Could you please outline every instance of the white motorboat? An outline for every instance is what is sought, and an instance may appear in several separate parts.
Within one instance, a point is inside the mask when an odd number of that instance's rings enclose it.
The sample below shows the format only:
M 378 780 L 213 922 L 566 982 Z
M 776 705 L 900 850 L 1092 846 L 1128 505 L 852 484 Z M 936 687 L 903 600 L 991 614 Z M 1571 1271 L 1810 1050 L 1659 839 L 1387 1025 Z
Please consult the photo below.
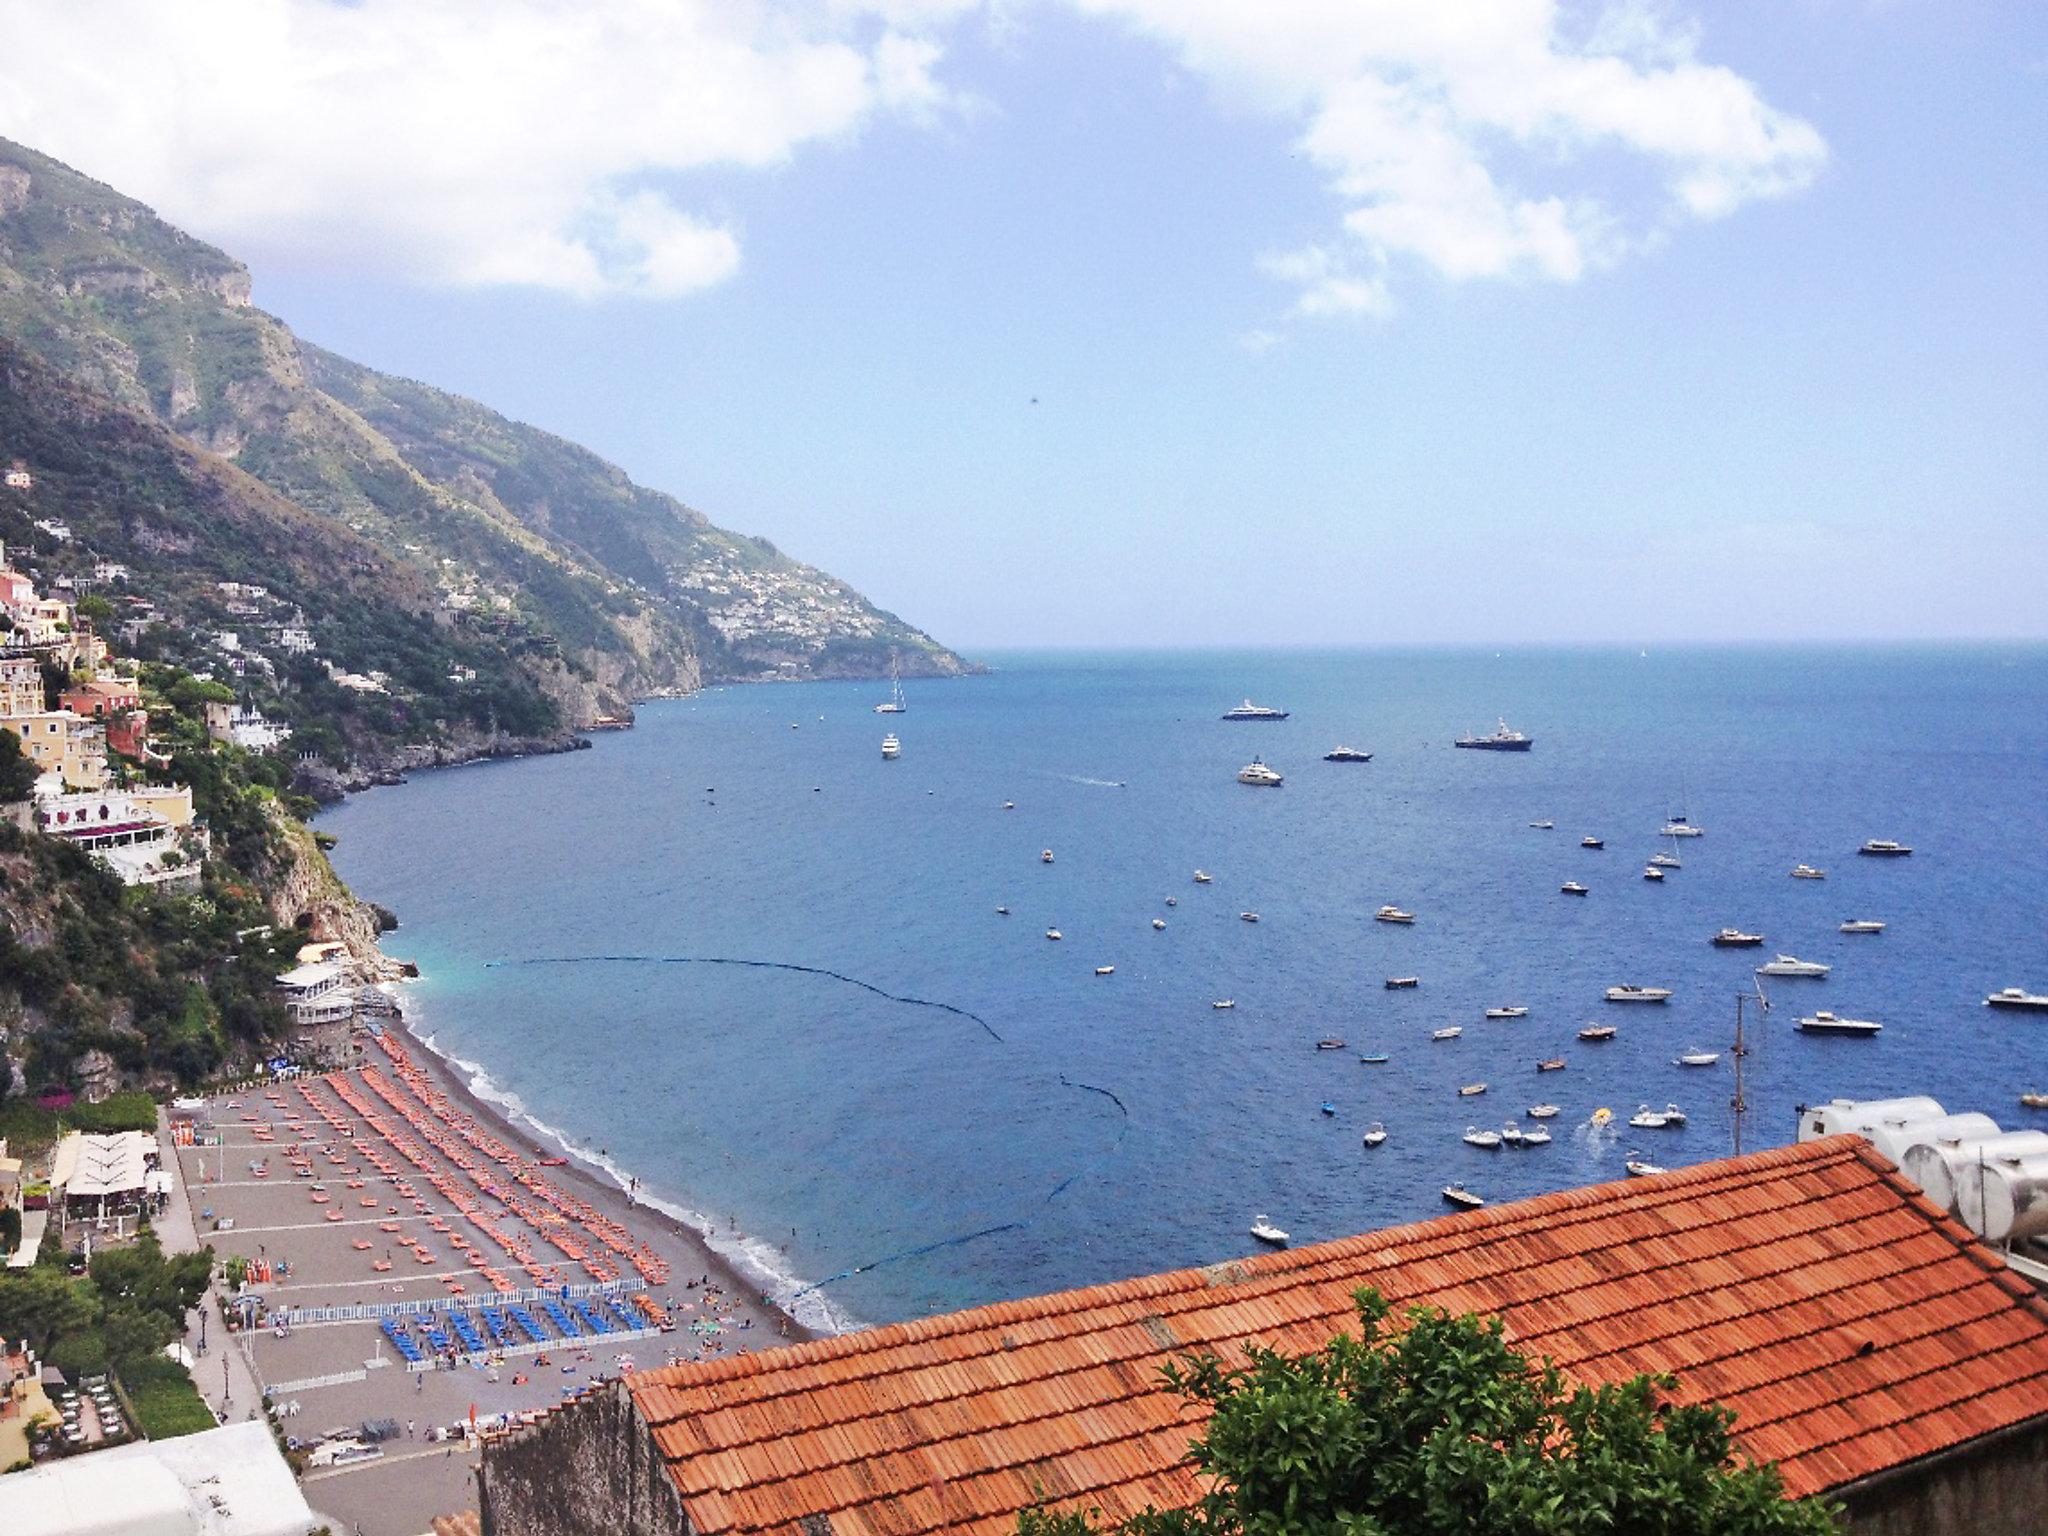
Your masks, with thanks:
M 1339 746 L 1324 755 L 1323 761 L 1345 763 L 1366 763 L 1372 760 L 1373 753 L 1345 746 Z
M 1609 986 L 1604 993 L 1605 1000 L 1614 1003 L 1665 1003 L 1673 995 L 1670 989 L 1629 984 Z
M 1060 941 L 1063 937 L 1061 931 L 1055 927 L 1049 927 L 1045 932 L 1045 937 L 1051 941 Z
M 1225 712 L 1220 718 L 1226 721 L 1245 721 L 1268 722 L 1286 720 L 1289 716 L 1287 711 L 1255 705 L 1248 697 L 1241 705 Z
M 1716 947 L 1760 947 L 1765 940 L 1762 934 L 1750 933 L 1734 928 L 1723 928 L 1712 937 L 1710 943 Z
M 1249 923 L 1257 923 L 1260 919 L 1258 913 L 1249 911 L 1240 912 L 1240 920 Z
M 1674 1060 L 1675 1065 L 1693 1068 L 1711 1067 L 1718 1062 L 1719 1053 L 1695 1047 L 1687 1050 Z
M 1577 1031 L 1577 1038 L 1583 1041 L 1596 1043 L 1610 1041 L 1616 1037 L 1617 1031 L 1614 1026 L 1589 1024 Z
M 880 748 L 882 757 L 886 760 L 892 760 L 898 758 L 901 752 L 901 744 L 898 738 L 892 732 L 883 737 Z
M 1116 967 L 1112 965 L 1098 966 L 1094 968 L 1094 974 L 1099 977 L 1106 977 L 1114 975 Z
M 1659 852 L 1651 856 L 1648 861 L 1649 865 L 1663 869 L 1674 869 L 1682 867 L 1681 861 L 1674 855 Z
M 1385 989 L 1392 990 L 1412 989 L 1419 986 L 1419 978 L 1414 976 L 1390 977 L 1385 980 L 1384 985 Z
M 1528 1006 L 1513 1005 L 1488 1008 L 1484 1012 L 1484 1017 L 1490 1020 L 1502 1020 L 1523 1018 L 1529 1014 Z
M 1250 1235 L 1262 1242 L 1283 1248 L 1289 1241 L 1289 1234 L 1271 1222 L 1267 1216 L 1260 1214 L 1254 1220 L 1249 1229 Z
M 1779 954 L 1772 961 L 1755 968 L 1755 974 L 1762 976 L 1781 977 L 1824 978 L 1830 974 L 1831 967 L 1824 963 L 1804 961 L 1792 956 Z
M 1985 999 L 1985 1005 L 1992 1008 L 2019 1011 L 2039 1011 L 2048 1012 L 2048 996 L 2029 993 L 2018 987 L 2008 987 L 1993 993 Z
M 1388 1134 L 1382 1122 L 1374 1121 L 1369 1125 L 1362 1138 L 1363 1145 L 1367 1147 L 1376 1147 L 1385 1142 Z
M 1910 847 L 1889 839 L 1871 839 L 1861 845 L 1857 851 L 1860 855 L 1879 857 L 1899 857 L 1910 856 L 1914 850 Z
M 1661 882 L 1666 878 L 1664 870 L 1652 864 L 1643 870 L 1643 878 L 1648 881 Z
M 1216 1010 L 1230 1010 L 1235 1008 L 1236 1004 L 1234 999 L 1220 999 L 1212 1002 L 1212 1008 Z
M 1522 1145 L 1525 1139 L 1524 1134 L 1519 1126 L 1511 1122 L 1503 1125 L 1499 1133 L 1500 1143 L 1505 1146 L 1518 1147 Z
M 1583 884 L 1575 881 L 1567 881 L 1560 886 L 1561 893 L 1576 896 L 1586 896 L 1589 892 L 1589 888 Z
M 1001 809 L 1005 811 L 1010 811 L 1015 809 L 1014 802 L 1005 800 L 1002 804 Z
M 1390 904 L 1381 906 L 1375 914 L 1375 920 L 1385 923 L 1412 924 L 1415 920 L 1414 914 Z
M 1661 835 L 1672 837 L 1697 837 L 1705 835 L 1703 829 L 1690 823 L 1686 816 L 1681 815 L 1672 817 L 1660 830 Z
M 1542 1103 L 1530 1107 L 1526 1112 L 1530 1118 L 1541 1120 L 1555 1118 L 1560 1112 L 1560 1107 L 1551 1103 Z
M 1632 1154 L 1625 1162 L 1624 1166 L 1628 1175 L 1634 1177 L 1645 1177 L 1663 1173 L 1665 1169 L 1644 1159 L 1640 1155 Z
M 1165 905 L 1171 908 L 1177 907 L 1179 898 L 1172 896 L 1165 897 Z
M 1462 1138 L 1466 1144 L 1485 1149 L 1498 1149 L 1502 1144 L 1502 1136 L 1497 1132 L 1468 1127 Z
M 1667 1126 L 1682 1127 L 1687 1123 L 1687 1115 L 1680 1107 L 1673 1103 L 1667 1103 L 1664 1112 Z
M 1443 1188 L 1441 1192 L 1443 1199 L 1453 1205 L 1467 1209 L 1476 1209 L 1484 1206 L 1485 1202 L 1484 1198 L 1469 1190 L 1460 1182 L 1455 1181 Z
M 1163 919 L 1155 918 L 1151 923 L 1154 930 L 1164 930 L 1167 925 Z
M 1010 916 L 1010 909 L 1005 905 L 1000 905 L 995 908 L 996 915 Z
M 1806 880 L 1824 880 L 1826 876 L 1826 871 L 1801 863 L 1796 865 L 1790 872 L 1791 878 Z
M 1593 850 L 1604 849 L 1604 840 L 1590 835 L 1582 837 L 1580 844 L 1582 848 Z
M 1814 1015 L 1798 1018 L 1795 1027 L 1802 1032 L 1826 1035 L 1861 1036 L 1873 1036 L 1880 1032 L 1883 1026 L 1873 1021 L 1840 1018 L 1828 1011 L 1817 1011 Z
M 1462 1085 L 1458 1090 L 1458 1097 L 1472 1097 L 1483 1095 L 1487 1090 L 1487 1085 L 1484 1081 Z
M 1192 877 L 1195 883 L 1205 884 L 1212 883 L 1213 877 L 1204 870 L 1196 869 Z
M 1550 1144 L 1554 1140 L 1550 1131 L 1537 1125 L 1522 1132 L 1518 1145 L 1525 1148 Z
M 1566 1068 L 1566 1061 L 1563 1056 L 1538 1059 L 1535 1070 L 1539 1073 L 1562 1070 Z
M 1283 775 L 1255 757 L 1254 760 L 1239 770 L 1237 780 L 1242 784 L 1263 787 L 1279 787 L 1283 782 Z
M 1839 932 L 1846 934 L 1881 934 L 1887 925 L 1881 920 L 1859 920 L 1854 919 L 1845 921 L 1839 925 Z
M 1431 1035 L 1433 1041 L 1442 1041 L 1455 1039 L 1461 1036 L 1463 1029 L 1459 1026 L 1450 1026 L 1434 1030 Z
M 1630 1117 L 1628 1123 L 1632 1128 L 1645 1129 L 1663 1129 L 1670 1123 L 1667 1115 L 1662 1112 L 1653 1110 L 1647 1105 L 1641 1105 L 1636 1113 Z
M 1041 862 L 1048 865 L 1055 862 L 1054 853 L 1050 848 L 1042 850 L 1040 856 Z
M 1555 826 L 1554 820 L 1544 819 L 1529 823 L 1530 829 L 1545 830 L 1554 830 Z

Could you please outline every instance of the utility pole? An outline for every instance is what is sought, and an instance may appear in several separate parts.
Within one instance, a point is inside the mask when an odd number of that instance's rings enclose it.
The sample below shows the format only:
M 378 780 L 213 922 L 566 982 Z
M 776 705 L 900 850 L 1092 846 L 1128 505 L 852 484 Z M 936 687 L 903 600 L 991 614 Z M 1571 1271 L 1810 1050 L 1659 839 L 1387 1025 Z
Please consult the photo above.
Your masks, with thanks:
M 1736 995 L 1737 1010 L 1733 1051 L 1735 1080 L 1734 1094 L 1731 1100 L 1734 1156 L 1742 1155 L 1744 1117 L 1748 1108 L 1744 1085 L 1747 1048 L 1744 1027 L 1744 1009 L 1746 994 L 1739 990 Z M 1767 1012 L 1770 1005 L 1760 983 L 1753 983 L 1761 1012 Z

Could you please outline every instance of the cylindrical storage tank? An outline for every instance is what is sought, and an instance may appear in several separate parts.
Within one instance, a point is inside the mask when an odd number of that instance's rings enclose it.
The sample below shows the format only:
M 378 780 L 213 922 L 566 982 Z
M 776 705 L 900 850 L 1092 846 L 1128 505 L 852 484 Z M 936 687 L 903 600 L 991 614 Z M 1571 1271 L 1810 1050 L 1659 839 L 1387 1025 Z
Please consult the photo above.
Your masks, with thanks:
M 1940 1118 L 1945 1112 L 1939 1102 L 1924 1096 L 1862 1101 L 1835 1099 L 1824 1105 L 1805 1108 L 1800 1117 L 1799 1140 L 1806 1141 L 1847 1132 L 1870 1135 L 1869 1127 L 1887 1118 L 1914 1120 Z
M 1951 1212 L 1957 1211 L 1958 1185 L 1973 1177 L 1980 1159 L 1988 1162 L 2001 1157 L 2024 1157 L 2048 1151 L 2048 1133 L 2037 1131 L 2018 1131 L 1980 1138 L 1946 1137 L 1909 1146 L 1900 1162 L 1901 1171 L 1921 1188 L 1932 1202 Z
M 1959 1213 L 1963 1222 L 1987 1241 L 1998 1244 L 2048 1234 L 2048 1152 L 1988 1161 L 1980 1177 L 1974 1169 L 1958 1185 Z
M 1990 1117 L 1981 1113 L 1970 1112 L 1930 1118 L 1887 1118 L 1860 1131 L 1893 1163 L 1902 1163 L 1906 1151 L 1912 1146 L 1947 1139 L 1966 1139 L 1992 1137 L 2001 1133 L 2001 1127 Z

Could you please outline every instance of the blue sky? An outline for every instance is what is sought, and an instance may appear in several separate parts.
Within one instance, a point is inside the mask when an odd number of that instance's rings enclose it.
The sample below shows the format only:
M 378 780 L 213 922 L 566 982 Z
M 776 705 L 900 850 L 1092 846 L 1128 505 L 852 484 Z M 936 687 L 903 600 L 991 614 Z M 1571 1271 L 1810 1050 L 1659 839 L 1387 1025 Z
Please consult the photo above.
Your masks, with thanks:
M 118 185 L 254 264 L 257 300 L 322 346 L 459 391 L 584 443 L 733 528 L 766 535 L 957 646 L 2044 636 L 2048 562 L 2047 9 L 1961 0 L 1803 0 L 1739 7 L 1480 0 L 1448 42 L 1421 0 L 1287 0 L 1264 12 L 1195 0 L 884 0 L 715 8 L 714 22 L 638 0 L 576 8 L 609 23 L 604 37 L 551 38 L 544 2 L 221 0 L 249 24 L 224 65 L 117 2 L 92 19 L 0 0 L 0 30 L 40 29 L 31 52 L 89 58 L 92 68 L 0 84 L 0 128 Z M 207 69 L 296 77 L 289 96 L 209 88 Z M 377 84 L 332 80 L 360 47 Z

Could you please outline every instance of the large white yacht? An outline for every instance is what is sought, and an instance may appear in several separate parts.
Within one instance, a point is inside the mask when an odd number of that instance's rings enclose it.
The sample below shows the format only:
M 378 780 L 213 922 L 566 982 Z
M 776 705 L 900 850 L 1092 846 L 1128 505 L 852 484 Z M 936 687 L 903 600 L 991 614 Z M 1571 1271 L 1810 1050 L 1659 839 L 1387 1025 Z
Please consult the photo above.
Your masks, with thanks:
M 1986 1006 L 1999 1009 L 2048 1012 L 2048 996 L 2031 994 L 2020 988 L 2008 987 L 1993 993 L 1985 999 Z
M 1690 823 L 1686 815 L 1678 815 L 1671 818 L 1660 830 L 1661 835 L 1672 837 L 1697 837 L 1705 835 L 1703 829 Z
M 1910 847 L 1889 839 L 1871 839 L 1862 844 L 1857 851 L 1860 855 L 1882 857 L 1899 857 L 1910 856 L 1914 850 Z
M 1290 717 L 1287 711 L 1255 705 L 1248 697 L 1241 705 L 1225 712 L 1220 718 L 1225 721 L 1282 721 Z
M 1772 961 L 1755 968 L 1755 975 L 1781 977 L 1826 978 L 1832 968 L 1824 963 L 1804 961 L 1792 956 L 1779 954 Z
M 1252 762 L 1244 766 L 1237 774 L 1237 781 L 1243 784 L 1264 787 L 1279 787 L 1283 782 L 1283 775 L 1255 757 Z
M 1533 740 L 1522 732 L 1511 729 L 1502 718 L 1497 723 L 1496 731 L 1486 735 L 1474 735 L 1456 739 L 1454 745 L 1459 748 L 1481 750 L 1527 752 L 1532 748 Z
M 881 743 L 881 755 L 886 760 L 892 760 L 898 758 L 901 752 L 901 744 L 899 740 L 892 732 L 884 736 Z
M 1606 1001 L 1617 1003 L 1665 1003 L 1673 995 L 1670 989 L 1629 984 L 1622 984 L 1608 987 L 1604 994 Z
M 1796 1028 L 1805 1033 L 1863 1036 L 1873 1036 L 1881 1031 L 1882 1024 L 1872 1021 L 1839 1018 L 1831 1012 L 1818 1011 L 1813 1015 L 1796 1020 Z

